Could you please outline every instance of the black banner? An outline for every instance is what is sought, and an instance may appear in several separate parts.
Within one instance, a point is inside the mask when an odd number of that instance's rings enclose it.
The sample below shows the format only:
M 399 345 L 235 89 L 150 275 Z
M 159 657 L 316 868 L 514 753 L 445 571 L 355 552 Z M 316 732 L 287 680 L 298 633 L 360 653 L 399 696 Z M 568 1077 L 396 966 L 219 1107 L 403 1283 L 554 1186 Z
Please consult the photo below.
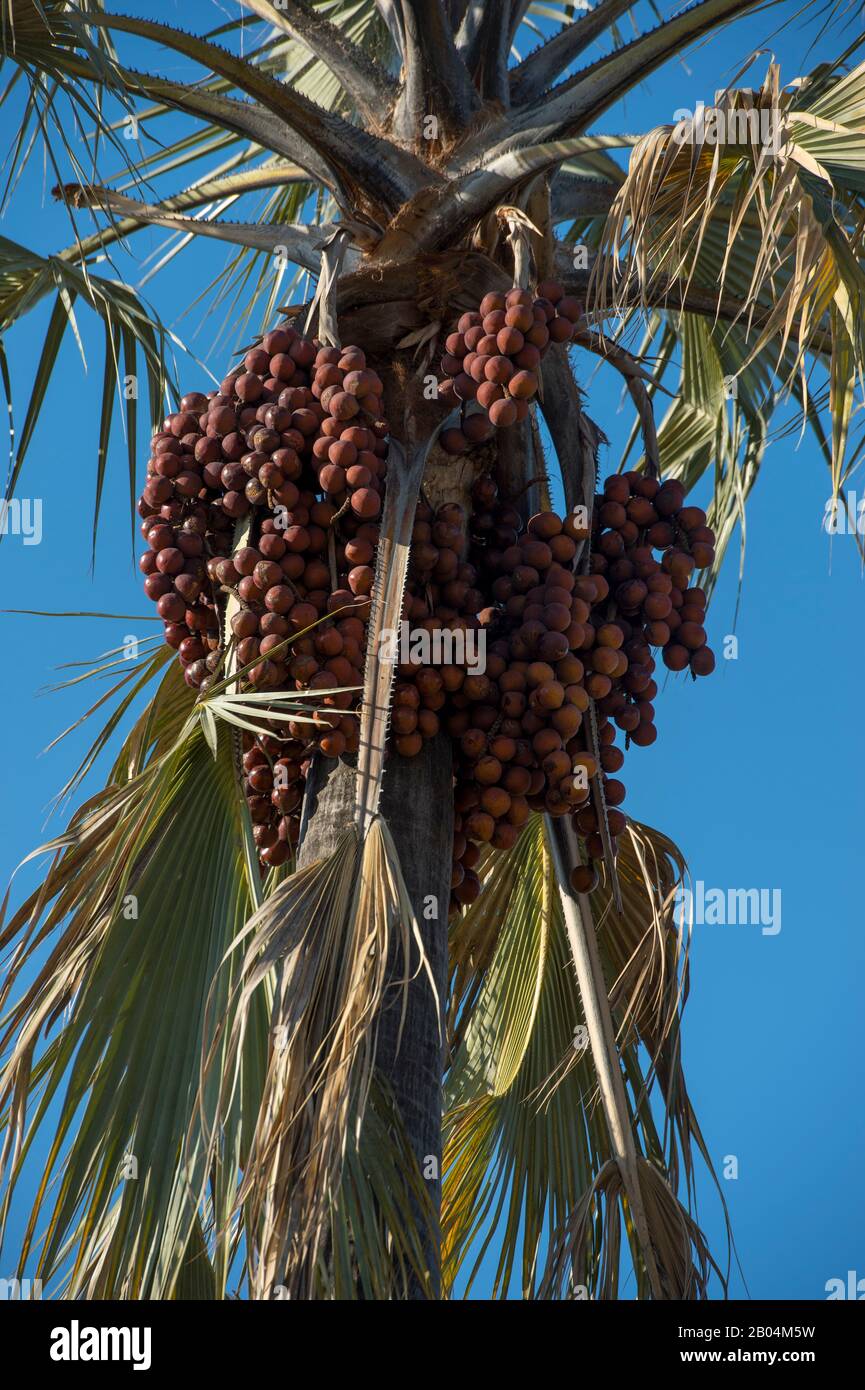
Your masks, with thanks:
M 487 1379 L 498 1362 L 504 1371 L 515 1352 L 551 1367 L 564 1357 L 574 1378 L 597 1373 L 600 1359 L 617 1379 L 631 1369 L 662 1373 L 675 1366 L 701 1374 L 703 1367 L 779 1369 L 804 1366 L 824 1378 L 836 1370 L 857 1374 L 863 1329 L 860 1312 L 848 1300 L 782 1302 L 626 1303 L 509 1304 L 508 1320 L 499 1325 L 496 1317 L 505 1309 L 478 1300 L 460 1304 L 391 1306 L 383 1316 L 400 1321 L 413 1335 L 429 1336 L 432 1319 L 437 1335 L 477 1336 L 484 1349 L 474 1367 Z M 380 1353 L 381 1312 L 370 1306 L 277 1302 L 169 1303 L 65 1303 L 23 1298 L 0 1303 L 0 1335 L 8 1356 L 24 1355 L 24 1364 L 52 1384 L 129 1374 L 162 1376 L 216 1370 L 221 1372 L 277 1370 L 284 1375 L 339 1374 L 342 1348 L 351 1373 L 364 1365 L 362 1334 L 371 1334 Z M 435 1363 L 452 1364 L 452 1355 L 439 1343 L 431 1343 L 432 1358 L 423 1365 L 427 1376 Z M 351 1319 L 350 1340 L 332 1336 Z M 470 1365 L 460 1372 L 460 1380 L 472 1380 Z M 316 1344 L 318 1330 L 328 1331 L 328 1339 Z

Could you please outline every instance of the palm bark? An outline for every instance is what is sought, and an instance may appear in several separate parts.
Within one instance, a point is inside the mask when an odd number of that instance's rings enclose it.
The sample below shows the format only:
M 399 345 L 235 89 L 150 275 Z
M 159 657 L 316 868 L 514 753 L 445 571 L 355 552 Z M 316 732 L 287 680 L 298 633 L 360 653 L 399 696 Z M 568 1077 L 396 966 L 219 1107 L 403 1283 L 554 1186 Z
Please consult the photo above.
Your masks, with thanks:
M 452 765 L 450 739 L 442 732 L 413 759 L 389 755 L 383 782 L 381 809 L 393 835 L 409 895 L 420 930 L 437 997 L 418 959 L 409 961 L 410 983 L 403 1017 L 401 990 L 395 985 L 391 1002 L 383 1010 L 378 1023 L 377 1068 L 390 1085 L 402 1125 L 426 1182 L 436 1213 L 441 1205 L 441 1099 L 443 1048 L 443 1013 L 447 979 L 447 922 L 453 828 Z M 301 867 L 329 855 L 354 815 L 355 773 L 353 762 L 316 759 L 308 779 L 304 813 L 304 832 L 298 858 Z M 438 1241 L 434 1232 L 429 1242 L 429 1261 L 436 1293 L 439 1285 Z M 400 949 L 393 949 L 387 973 L 396 982 L 402 978 L 405 964 Z

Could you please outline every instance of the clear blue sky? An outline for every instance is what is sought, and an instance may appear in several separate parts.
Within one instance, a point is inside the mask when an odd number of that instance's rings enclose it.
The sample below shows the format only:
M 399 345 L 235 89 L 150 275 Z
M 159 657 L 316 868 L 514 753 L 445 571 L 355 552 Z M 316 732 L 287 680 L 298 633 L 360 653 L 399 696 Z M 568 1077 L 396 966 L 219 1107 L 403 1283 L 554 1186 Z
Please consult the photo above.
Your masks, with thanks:
M 750 1293 L 769 1298 L 823 1297 L 826 1280 L 852 1269 L 865 1276 L 865 1220 L 861 1196 L 863 1059 L 861 995 L 865 949 L 862 918 L 863 722 L 862 579 L 852 538 L 837 537 L 832 550 L 821 526 L 828 476 L 815 446 L 791 435 L 770 448 L 749 506 L 746 572 L 736 626 L 740 652 L 708 681 L 672 683 L 657 699 L 660 738 L 651 749 L 632 749 L 625 768 L 629 812 L 665 830 L 685 851 L 693 876 L 709 886 L 780 889 L 783 929 L 773 937 L 748 927 L 696 927 L 684 1038 L 686 1076 L 700 1123 L 718 1168 L 730 1153 L 738 1158 L 739 1178 L 723 1184 Z M 151 616 L 130 556 L 125 447 L 118 424 L 112 441 L 95 572 L 89 570 L 103 338 L 82 309 L 79 318 L 91 366 L 86 377 L 70 334 L 25 466 L 20 494 L 43 499 L 43 541 L 33 547 L 10 535 L 0 545 L 3 608 L 97 610 Z M 85 660 L 153 629 L 142 621 L 51 620 L 0 615 L 7 670 L 3 692 L 5 794 L 0 801 L 1 879 L 62 819 L 47 820 L 51 801 L 87 745 L 86 727 L 47 754 L 45 746 L 91 702 L 85 690 L 41 695 L 64 664 Z M 771 38 L 777 19 L 797 13 L 797 0 L 788 0 L 765 15 L 750 18 L 656 75 L 603 123 L 604 130 L 642 130 L 671 119 L 674 109 L 707 102 L 752 49 L 771 47 L 787 80 L 849 43 L 850 31 L 807 52 L 818 28 L 795 22 L 787 35 Z M 200 305 L 183 315 L 232 252 L 206 242 L 183 251 L 144 291 L 163 317 L 219 375 L 233 341 L 208 354 L 221 314 L 204 320 Z M 65 214 L 47 196 L 56 176 L 33 159 L 0 226 L 0 233 L 46 254 L 70 242 Z M 580 362 L 590 410 L 612 440 L 603 471 L 612 471 L 632 420 L 615 376 L 592 361 Z M 19 427 L 51 308 L 47 301 L 12 330 L 7 341 Z M 130 9 L 201 31 L 234 14 L 232 5 L 155 3 Z M 734 630 L 736 543 L 708 618 L 712 646 Z M 167 233 L 143 230 L 116 259 L 117 270 L 135 285 Z M 710 1183 L 700 1177 L 700 1215 L 717 1249 L 724 1248 L 719 1206 Z M 190 363 L 180 370 L 185 389 L 195 389 L 204 379 Z M 15 900 L 35 876 L 27 869 L 16 879 Z M 184 65 L 167 54 L 161 70 L 176 76 Z M 22 1226 L 12 1222 L 9 1255 Z

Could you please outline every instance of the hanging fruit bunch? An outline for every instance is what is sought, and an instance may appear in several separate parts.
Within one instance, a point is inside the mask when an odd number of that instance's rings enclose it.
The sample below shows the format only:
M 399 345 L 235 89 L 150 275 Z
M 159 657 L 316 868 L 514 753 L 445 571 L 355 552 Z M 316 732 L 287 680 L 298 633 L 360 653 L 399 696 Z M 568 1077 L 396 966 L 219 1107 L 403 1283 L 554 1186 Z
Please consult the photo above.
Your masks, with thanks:
M 705 639 L 705 593 L 688 585 L 692 574 L 712 562 L 714 539 L 701 509 L 686 506 L 680 483 L 634 472 L 608 478 L 594 504 L 592 527 L 547 510 L 526 522 L 487 472 L 476 477 L 469 505 L 417 503 L 403 613 L 412 633 L 473 635 L 476 659 L 426 664 L 400 649 L 392 698 L 391 743 L 397 754 L 411 758 L 443 728 L 453 741 L 455 825 L 451 907 L 455 911 L 477 898 L 482 849 L 510 849 L 533 810 L 573 818 L 589 862 L 575 871 L 575 887 L 588 892 L 596 880 L 595 864 L 626 826 L 618 731 L 640 747 L 654 742 L 655 648 L 669 669 L 708 675 L 715 663 Z M 358 751 L 359 703 L 386 474 L 388 427 L 382 412 L 382 383 L 359 346 L 327 347 L 285 323 L 264 336 L 215 392 L 188 394 L 152 440 L 147 480 L 140 502 L 144 582 L 191 687 L 206 692 L 222 675 L 227 647 L 232 643 L 243 687 L 308 696 L 310 722 L 298 719 L 243 742 L 244 786 L 259 855 L 266 868 L 285 863 L 297 843 L 305 779 L 313 756 L 338 758 Z M 445 452 L 461 453 L 524 418 L 538 387 L 538 365 L 550 343 L 570 342 L 583 309 L 555 284 L 542 284 L 534 296 L 522 289 L 486 296 L 446 340 L 440 397 L 464 407 L 460 427 L 439 437 Z
M 621 731 L 626 745 L 648 746 L 656 740 L 653 648 L 661 647 L 666 666 L 704 676 L 715 668 L 704 627 L 706 599 L 702 589 L 687 587 L 690 575 L 713 560 L 712 535 L 699 508 L 684 508 L 682 487 L 634 472 L 610 477 L 594 502 L 589 570 L 575 573 L 572 563 L 579 542 L 588 538 L 578 521 L 547 512 L 531 517 L 524 532 L 516 509 L 497 502 L 494 482 L 484 477 L 474 487 L 473 556 L 494 606 L 484 614 L 490 637 L 485 702 L 450 719 L 448 729 L 461 742 L 457 776 L 453 890 L 457 903 L 473 902 L 481 888 L 476 871 L 482 842 L 505 848 L 531 810 L 572 816 L 590 862 L 575 871 L 574 886 L 585 893 L 597 883 L 595 862 L 604 858 L 603 817 L 613 850 L 625 826 L 623 782 L 612 776 L 624 767 L 624 751 L 614 743 Z M 602 794 L 600 811 L 589 795 L 593 778 Z
M 249 806 L 263 863 L 283 863 L 298 836 L 304 765 L 316 750 L 331 758 L 357 751 L 356 687 L 361 683 L 370 590 L 385 467 L 387 426 L 382 417 L 381 384 L 359 348 L 325 348 L 285 324 L 265 335 L 214 393 L 188 395 L 152 439 L 148 478 L 138 507 L 148 548 L 140 560 L 148 596 L 156 602 L 168 644 L 176 648 L 188 685 L 207 691 L 223 665 L 226 641 L 233 639 L 246 682 L 253 689 L 307 691 L 316 707 L 314 727 L 300 721 L 288 726 L 288 739 L 263 738 L 247 749 L 244 758 Z M 249 517 L 249 534 L 235 550 L 232 545 L 237 522 Z M 226 598 L 233 599 L 229 633 L 221 630 Z M 337 692 L 316 697 L 317 689 Z
M 497 429 L 518 423 L 527 418 L 530 404 L 538 392 L 540 362 L 551 344 L 569 344 L 583 315 L 583 304 L 565 295 L 561 285 L 551 281 L 540 284 L 536 295 L 516 287 L 506 294 L 494 293 L 486 294 L 477 311 L 464 313 L 447 339 L 441 365 L 444 376 L 439 386 L 439 398 L 450 407 L 476 402 L 479 409 L 463 416 L 460 427 L 444 431 L 439 442 L 447 453 L 460 454 L 491 437 Z

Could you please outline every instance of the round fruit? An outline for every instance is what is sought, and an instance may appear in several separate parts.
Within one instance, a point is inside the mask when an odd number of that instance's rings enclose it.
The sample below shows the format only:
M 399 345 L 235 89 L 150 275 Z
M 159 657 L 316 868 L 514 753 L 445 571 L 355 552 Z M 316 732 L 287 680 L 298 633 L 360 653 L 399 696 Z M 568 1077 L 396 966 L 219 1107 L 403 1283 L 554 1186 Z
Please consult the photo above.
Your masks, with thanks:
M 598 886 L 599 878 L 596 865 L 592 863 L 573 866 L 570 872 L 570 883 L 575 892 L 582 894 L 592 893 Z

